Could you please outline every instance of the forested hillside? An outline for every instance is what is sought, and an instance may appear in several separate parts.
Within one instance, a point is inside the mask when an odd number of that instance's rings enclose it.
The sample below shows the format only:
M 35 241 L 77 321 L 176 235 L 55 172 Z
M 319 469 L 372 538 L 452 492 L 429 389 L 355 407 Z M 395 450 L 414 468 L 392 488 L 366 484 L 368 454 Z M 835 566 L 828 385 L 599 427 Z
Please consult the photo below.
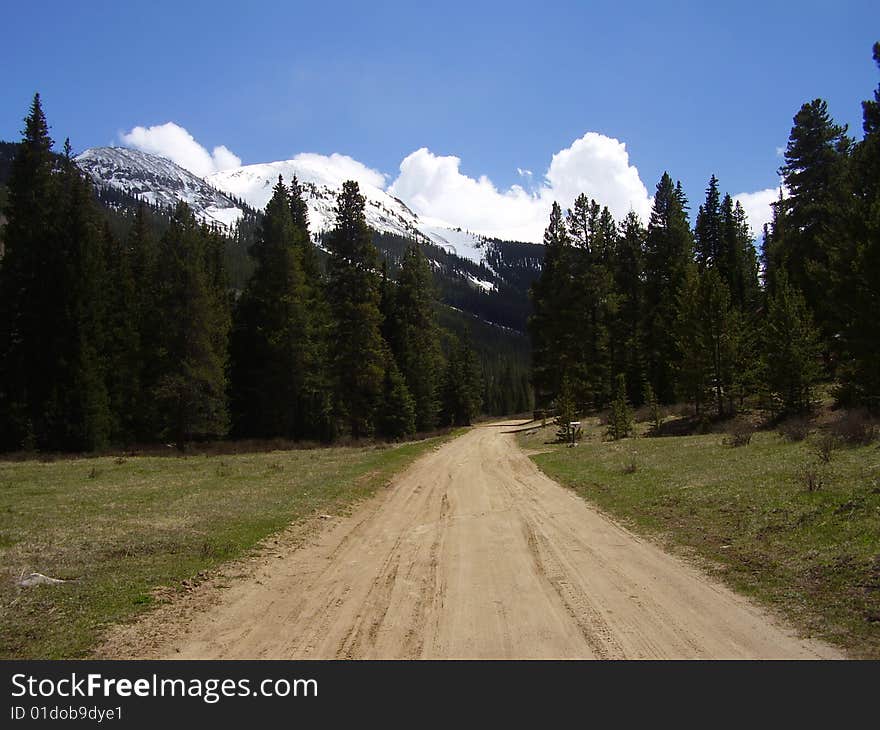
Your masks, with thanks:
M 94 450 L 117 444 L 171 440 L 182 450 L 190 440 L 222 437 L 333 440 L 343 436 L 399 438 L 443 426 L 469 423 L 483 408 L 484 392 L 496 407 L 528 406 L 529 393 L 522 393 L 524 361 L 506 366 L 473 348 L 472 323 L 459 318 L 451 329 L 441 329 L 437 317 L 450 311 L 438 302 L 434 272 L 418 242 L 405 242 L 383 264 L 364 216 L 364 201 L 355 182 L 346 183 L 335 207 L 336 224 L 318 249 L 310 233 L 308 215 L 296 180 L 278 182 L 264 214 L 246 210 L 232 233 L 197 220 L 187 204 L 151 206 L 123 192 L 96 188 L 74 163 L 69 143 L 56 155 L 38 94 L 28 115 L 21 145 L 3 147 L 8 162 L 5 247 L 0 274 L 0 440 L 4 449 Z M 502 341 L 507 330 L 483 324 Z M 522 359 L 520 346 L 505 349 Z M 502 383 L 515 395 L 500 396 Z

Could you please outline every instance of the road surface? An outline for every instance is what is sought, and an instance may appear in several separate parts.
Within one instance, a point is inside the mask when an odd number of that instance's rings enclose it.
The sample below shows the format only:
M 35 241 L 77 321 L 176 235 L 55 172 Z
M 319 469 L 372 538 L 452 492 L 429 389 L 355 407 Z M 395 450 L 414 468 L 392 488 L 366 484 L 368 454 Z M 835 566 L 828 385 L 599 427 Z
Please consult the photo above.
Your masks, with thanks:
M 214 604 L 197 612 L 175 631 L 154 630 L 152 647 L 141 655 L 171 658 L 404 658 L 831 658 L 841 656 L 825 644 L 801 639 L 760 610 L 690 565 L 623 529 L 540 472 L 515 443 L 512 423 L 477 427 L 417 461 L 389 487 L 347 517 L 331 519 L 302 546 L 285 548 L 253 573 L 222 591 Z

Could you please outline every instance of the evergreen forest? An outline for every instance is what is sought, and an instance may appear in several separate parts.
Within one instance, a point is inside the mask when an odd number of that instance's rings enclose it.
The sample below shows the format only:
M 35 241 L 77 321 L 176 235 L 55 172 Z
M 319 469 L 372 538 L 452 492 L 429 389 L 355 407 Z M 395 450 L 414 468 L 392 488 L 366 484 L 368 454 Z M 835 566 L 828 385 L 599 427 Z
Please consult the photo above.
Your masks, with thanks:
M 528 407 L 527 371 L 522 364 L 517 375 L 479 355 L 472 345 L 470 323 L 456 316 L 442 329 L 435 278 L 418 242 L 406 241 L 392 278 L 364 218 L 364 199 L 354 181 L 345 183 L 336 208 L 336 224 L 318 249 L 309 229 L 308 212 L 297 180 L 278 180 L 264 214 L 248 211 L 232 235 L 198 221 L 185 202 L 168 211 L 106 190 L 98 191 L 74 163 L 69 141 L 56 153 L 38 93 L 27 115 L 21 143 L 4 145 L 2 260 L 0 268 L 0 448 L 7 450 L 92 451 L 119 445 L 169 443 L 182 450 L 192 441 L 226 438 L 331 442 L 343 438 L 400 439 L 444 427 L 470 424 L 483 410 L 484 393 L 502 407 Z M 496 396 L 502 381 L 517 395 L 507 399 Z
M 835 401 L 842 406 L 880 410 L 880 87 L 862 104 L 863 134 L 858 140 L 833 120 L 823 99 L 806 102 L 796 113 L 780 170 L 780 194 L 759 250 L 742 206 L 722 190 L 720 179 L 712 174 L 694 216 L 680 184 L 665 172 L 657 184 L 650 219 L 642 222 L 633 211 L 617 222 L 608 210 L 582 194 L 566 212 L 555 203 L 544 235 L 545 255 L 542 273 L 531 289 L 533 312 L 529 325 L 533 347 L 533 380 L 538 407 L 562 413 L 565 423 L 583 413 L 622 406 L 657 406 L 687 402 L 701 422 L 730 417 L 751 403 L 777 417 L 806 413 L 815 407 L 818 385 L 830 383 Z M 873 59 L 880 67 L 880 44 L 874 44 Z M 614 429 L 616 438 L 627 433 L 626 427 Z

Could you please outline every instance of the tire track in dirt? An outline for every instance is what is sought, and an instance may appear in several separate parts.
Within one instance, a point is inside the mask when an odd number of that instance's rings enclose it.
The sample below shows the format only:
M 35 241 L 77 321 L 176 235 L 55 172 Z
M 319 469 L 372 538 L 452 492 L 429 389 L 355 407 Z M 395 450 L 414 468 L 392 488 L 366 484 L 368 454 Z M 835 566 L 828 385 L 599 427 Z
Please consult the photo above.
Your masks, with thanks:
M 326 521 L 304 544 L 279 548 L 278 554 L 242 570 L 245 576 L 200 603 L 202 610 L 160 609 L 136 624 L 113 631 L 99 657 L 202 658 L 834 658 L 840 653 L 821 643 L 801 639 L 747 601 L 656 546 L 627 531 L 542 474 L 517 447 L 508 423 L 478 427 L 418 460 L 388 487 L 349 516 Z

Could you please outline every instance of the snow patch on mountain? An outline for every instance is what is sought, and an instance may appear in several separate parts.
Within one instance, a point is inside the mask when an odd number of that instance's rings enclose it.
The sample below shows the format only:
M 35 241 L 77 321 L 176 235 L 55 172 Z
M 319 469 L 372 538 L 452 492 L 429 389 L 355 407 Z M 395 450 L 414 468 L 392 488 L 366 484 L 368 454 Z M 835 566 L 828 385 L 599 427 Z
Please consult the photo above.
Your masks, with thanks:
M 457 228 L 437 219 L 423 217 L 419 218 L 419 226 L 424 235 L 433 243 L 460 257 L 479 264 L 484 261 L 486 250 L 486 243 L 485 238 L 477 234 Z
M 174 207 L 179 202 L 186 202 L 200 220 L 230 228 L 242 217 L 243 211 L 228 197 L 202 179 L 167 159 L 132 149 L 119 147 L 90 148 L 75 158 L 77 165 L 97 183 L 134 195 L 148 203 Z
M 470 274 L 467 274 L 467 280 L 474 286 L 488 292 L 492 291 L 496 288 L 494 283 L 477 278 Z
M 360 191 L 366 200 L 365 215 L 368 225 L 379 231 L 421 239 L 426 238 L 419 228 L 417 216 L 401 201 L 389 195 L 378 186 L 383 182 L 375 172 L 342 155 L 327 157 L 306 154 L 284 161 L 251 165 L 211 174 L 206 179 L 209 184 L 243 200 L 256 209 L 264 209 L 280 176 L 289 184 L 295 175 L 303 190 L 303 196 L 307 204 L 312 232 L 328 230 L 334 226 L 336 198 L 345 180 L 353 179 L 358 182 Z

